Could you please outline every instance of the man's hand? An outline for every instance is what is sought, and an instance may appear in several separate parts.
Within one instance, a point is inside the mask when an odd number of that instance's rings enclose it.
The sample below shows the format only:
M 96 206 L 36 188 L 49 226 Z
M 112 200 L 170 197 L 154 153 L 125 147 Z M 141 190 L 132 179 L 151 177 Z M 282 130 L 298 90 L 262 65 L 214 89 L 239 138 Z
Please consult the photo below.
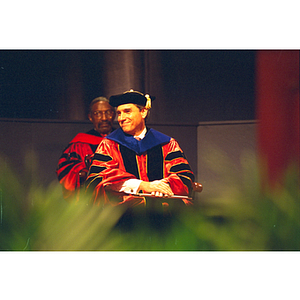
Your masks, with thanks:
M 169 196 L 169 197 L 174 195 L 166 179 L 161 179 L 163 180 L 157 180 L 150 182 L 143 181 L 140 183 L 139 190 L 143 190 L 146 193 L 150 193 L 153 195 L 158 197 Z

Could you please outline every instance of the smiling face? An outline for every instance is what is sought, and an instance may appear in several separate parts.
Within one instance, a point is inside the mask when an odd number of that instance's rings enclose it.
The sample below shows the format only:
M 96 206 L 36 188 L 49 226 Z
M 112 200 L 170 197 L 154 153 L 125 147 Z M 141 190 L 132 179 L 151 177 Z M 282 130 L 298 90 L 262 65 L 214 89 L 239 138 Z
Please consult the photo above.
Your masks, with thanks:
M 145 119 L 147 115 L 147 111 L 145 108 L 139 109 L 136 105 L 129 103 L 118 106 L 117 111 L 116 111 L 119 124 L 123 131 L 128 134 L 135 136 L 140 134 L 143 130 L 145 127 Z
M 115 113 L 114 109 L 110 106 L 108 102 L 104 101 L 101 101 L 94 103 L 88 116 L 90 121 L 92 122 L 96 131 L 101 134 L 108 134 L 111 132 L 114 118 L 115 118 Z

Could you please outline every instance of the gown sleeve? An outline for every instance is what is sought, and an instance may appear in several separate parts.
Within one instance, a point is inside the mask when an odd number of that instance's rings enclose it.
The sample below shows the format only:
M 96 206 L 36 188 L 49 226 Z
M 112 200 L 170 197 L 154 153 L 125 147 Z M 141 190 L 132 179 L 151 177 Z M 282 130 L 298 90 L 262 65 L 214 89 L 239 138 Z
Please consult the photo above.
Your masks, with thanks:
M 104 204 L 110 202 L 109 198 L 106 191 L 107 190 L 118 192 L 120 189 L 123 183 L 129 179 L 138 179 L 133 175 L 125 171 L 124 163 L 118 148 L 118 144 L 113 141 L 106 139 L 104 139 L 100 144 L 95 152 L 85 185 L 86 189 L 86 193 L 93 199 L 94 204 L 102 200 Z
M 57 176 L 60 183 L 63 187 L 63 195 L 65 199 L 69 198 L 72 196 L 76 195 L 85 178 L 79 176 L 81 172 L 88 172 L 88 160 L 93 154 L 91 147 L 86 143 L 77 142 L 69 145 L 63 152 L 58 162 L 58 165 L 56 171 Z
M 174 194 L 176 195 L 191 196 L 192 192 L 192 184 L 194 181 L 194 175 L 186 158 L 183 152 L 178 143 L 175 139 L 171 139 L 171 141 L 163 147 L 165 159 L 166 177 Z M 184 201 L 186 204 L 190 201 Z

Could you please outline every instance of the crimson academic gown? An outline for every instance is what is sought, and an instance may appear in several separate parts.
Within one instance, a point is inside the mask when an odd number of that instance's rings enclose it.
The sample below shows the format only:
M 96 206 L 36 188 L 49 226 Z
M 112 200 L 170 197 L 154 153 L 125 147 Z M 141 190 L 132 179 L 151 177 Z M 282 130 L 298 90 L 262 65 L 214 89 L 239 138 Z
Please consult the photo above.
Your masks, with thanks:
M 63 187 L 63 195 L 65 199 L 73 200 L 74 195 L 78 201 L 79 189 L 83 182 L 85 178 L 80 178 L 79 173 L 83 171 L 88 172 L 89 167 L 92 157 L 100 142 L 103 140 L 104 136 L 102 136 L 95 130 L 93 129 L 86 133 L 78 133 L 68 145 L 64 150 L 58 162 L 58 165 L 56 171 L 57 176 L 60 183 Z
M 98 205 L 108 203 L 115 205 L 127 203 L 129 206 L 133 206 L 146 203 L 145 198 L 133 196 L 124 196 L 118 197 L 117 202 L 115 197 L 109 197 L 107 191 L 119 191 L 125 180 L 132 179 L 140 179 L 144 181 L 151 181 L 166 178 L 174 194 L 186 196 L 190 195 L 192 191 L 192 183 L 194 180 L 194 176 L 181 148 L 176 140 L 153 129 L 148 129 L 144 139 L 138 141 L 132 136 L 125 134 L 120 127 L 110 134 L 101 142 L 96 151 L 89 172 L 88 177 L 85 183 L 86 191 L 91 197 L 93 203 Z M 183 204 L 192 204 L 191 200 L 182 199 Z

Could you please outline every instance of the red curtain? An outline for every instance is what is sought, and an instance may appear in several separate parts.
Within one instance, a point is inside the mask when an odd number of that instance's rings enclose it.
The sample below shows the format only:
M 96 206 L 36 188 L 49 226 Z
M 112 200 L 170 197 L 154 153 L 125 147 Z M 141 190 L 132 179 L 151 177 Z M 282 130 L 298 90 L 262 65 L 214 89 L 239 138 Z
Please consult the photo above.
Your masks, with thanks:
M 264 164 L 265 168 L 266 181 L 272 186 L 278 184 L 282 184 L 283 177 L 288 167 L 294 164 L 299 171 L 299 158 L 300 154 L 299 147 L 299 69 L 299 50 L 274 50 L 272 51 L 262 50 L 257 52 L 257 117 L 259 121 L 258 130 L 258 149 L 261 160 Z

